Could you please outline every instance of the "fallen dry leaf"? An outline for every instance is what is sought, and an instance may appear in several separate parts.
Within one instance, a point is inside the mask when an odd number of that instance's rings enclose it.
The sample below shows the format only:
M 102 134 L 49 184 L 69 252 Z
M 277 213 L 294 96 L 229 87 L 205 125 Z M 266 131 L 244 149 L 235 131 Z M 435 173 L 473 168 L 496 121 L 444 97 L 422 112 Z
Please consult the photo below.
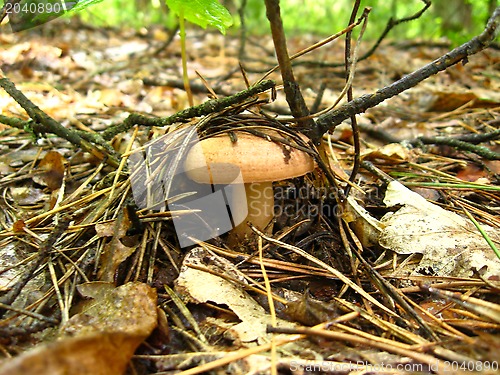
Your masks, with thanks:
M 40 189 L 36 188 L 32 186 L 24 186 L 22 187 L 11 187 L 10 189 L 11 195 L 15 203 L 22 205 L 33 205 L 41 201 L 47 200 L 47 195 Z
M 100 260 L 101 264 L 101 267 L 98 272 L 99 280 L 112 282 L 114 280 L 115 274 L 120 264 L 124 261 L 136 250 L 136 246 L 127 246 L 122 242 L 131 224 L 126 215 L 121 212 L 116 219 L 110 222 L 96 224 L 95 226 L 98 237 L 112 237 L 110 241 L 105 244 L 103 253 Z
M 413 273 L 420 273 L 444 276 L 467 277 L 472 276 L 472 267 L 478 270 L 486 268 L 483 276 L 487 277 L 500 274 L 500 261 L 471 221 L 429 202 L 418 194 L 411 191 L 398 182 L 393 181 L 388 186 L 384 202 L 389 207 L 400 205 L 402 206 L 397 212 L 385 214 L 380 221 L 384 227 L 379 236 L 380 245 L 401 254 L 422 253 L 423 257 L 418 267 Z M 483 225 L 484 229 L 498 246 L 500 242 L 500 233 L 498 229 Z
M 73 316 L 62 329 L 63 335 L 55 342 L 42 344 L 34 349 L 7 361 L 0 365 L 0 374 L 19 375 L 29 374 L 34 375 L 88 375 L 112 375 L 123 374 L 131 357 L 136 349 L 156 326 L 157 319 L 156 306 L 156 294 L 155 290 L 143 283 L 134 282 L 112 289 L 101 284 L 95 286 L 95 293 L 99 296 L 86 305 L 84 311 Z M 94 289 L 88 284 L 85 289 Z
M 361 157 L 364 159 L 375 160 L 379 160 L 381 159 L 390 161 L 394 163 L 402 162 L 411 160 L 413 158 L 410 150 L 399 143 L 391 143 L 375 149 L 367 149 L 366 151 L 362 152 Z
M 364 246 L 369 247 L 378 244 L 380 234 L 383 229 L 383 225 L 357 202 L 351 194 L 347 199 L 346 204 L 346 213 L 343 217 L 344 220 L 349 223 L 356 234 L 357 237 Z
M 40 162 L 38 166 L 39 171 L 40 170 L 44 172 L 40 175 L 36 175 L 32 178 L 35 182 L 47 187 L 52 191 L 60 188 L 62 184 L 64 176 L 65 170 L 65 159 L 59 152 L 55 151 L 49 151 Z
M 241 287 L 219 276 L 190 267 L 189 265 L 195 265 L 201 267 L 214 269 L 218 273 L 230 273 L 233 278 L 238 278 L 234 273 L 239 271 L 227 260 L 207 251 L 201 247 L 197 247 L 189 252 L 185 257 L 181 271 L 176 283 L 176 290 L 186 299 L 194 303 L 202 303 L 211 302 L 221 305 L 225 305 L 238 316 L 241 322 L 233 325 L 230 329 L 242 343 L 271 338 L 266 332 L 267 325 L 271 324 L 271 316 Z M 278 326 L 291 325 L 291 323 L 283 321 L 278 321 Z
M 379 220 L 372 216 L 350 196 L 347 201 L 347 211 L 350 216 L 348 221 L 359 239 L 364 246 L 372 246 L 376 244 L 400 254 L 409 254 L 418 253 L 423 255 L 419 265 L 412 273 L 439 276 L 470 277 L 473 273 L 473 268 L 484 271 L 483 276 L 488 277 L 500 274 L 500 261 L 471 221 L 429 202 L 418 194 L 408 189 L 396 180 L 388 185 L 384 202 L 388 207 L 401 206 L 396 212 L 390 212 L 386 214 Z M 500 241 L 500 233 L 498 229 L 483 225 L 483 227 L 493 241 L 498 245 Z

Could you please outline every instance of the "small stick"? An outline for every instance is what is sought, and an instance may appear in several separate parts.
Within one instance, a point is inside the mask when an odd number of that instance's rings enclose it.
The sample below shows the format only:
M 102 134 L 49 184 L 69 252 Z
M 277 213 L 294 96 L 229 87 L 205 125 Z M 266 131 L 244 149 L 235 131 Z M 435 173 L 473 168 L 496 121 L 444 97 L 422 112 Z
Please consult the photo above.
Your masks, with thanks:
M 487 48 L 494 40 L 499 32 L 500 7 L 498 6 L 489 20 L 485 29 L 481 34 L 421 68 L 409 74 L 397 81 L 371 94 L 367 94 L 357 98 L 345 104 L 333 111 L 323 115 L 318 118 L 314 127 L 308 130 L 307 134 L 314 142 L 319 143 L 323 135 L 328 131 L 332 130 L 343 121 L 353 115 L 365 112 L 369 108 L 371 108 L 390 98 L 395 96 L 408 89 L 415 86 L 429 77 L 454 65 L 460 62 L 467 63 L 468 57 L 477 53 Z
M 115 167 L 118 167 L 118 161 L 116 155 L 107 155 L 102 151 L 98 149 L 90 143 L 82 138 L 80 136 L 76 131 L 66 128 L 44 112 L 32 102 L 20 91 L 16 87 L 9 79 L 4 76 L 0 77 L 0 86 L 13 98 L 20 104 L 37 126 L 36 129 L 42 132 L 51 133 L 65 139 L 75 145 L 90 153 L 100 160 L 106 159 L 108 164 Z

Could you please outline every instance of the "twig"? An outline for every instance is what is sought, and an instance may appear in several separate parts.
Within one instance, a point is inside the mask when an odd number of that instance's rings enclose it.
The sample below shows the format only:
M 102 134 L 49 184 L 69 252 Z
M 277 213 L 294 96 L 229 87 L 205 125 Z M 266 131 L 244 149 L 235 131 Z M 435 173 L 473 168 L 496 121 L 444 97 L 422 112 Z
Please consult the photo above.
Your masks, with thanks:
M 390 31 L 394 27 L 402 23 L 408 22 L 419 18 L 431 5 L 431 1 L 427 0 L 422 0 L 426 5 L 418 12 L 411 16 L 399 19 L 394 19 L 392 16 L 388 21 L 386 27 L 382 33 L 379 38 L 374 44 L 371 49 L 366 52 L 359 60 L 360 61 L 365 60 L 373 54 L 380 44 Z
M 238 8 L 238 13 L 240 21 L 240 35 L 239 39 L 240 43 L 238 54 L 238 58 L 240 61 L 244 60 L 245 56 L 245 51 L 247 36 L 247 32 L 245 16 L 245 10 L 247 6 L 247 0 L 242 0 L 239 7 Z
M 314 113 L 318 111 L 320 106 L 323 99 L 324 94 L 327 86 L 325 82 L 322 82 L 320 85 L 313 104 L 311 107 L 311 112 Z
M 426 5 L 418 12 L 411 16 L 396 20 L 391 17 L 388 21 L 386 27 L 378 39 L 370 49 L 370 50 L 363 55 L 358 61 L 362 61 L 366 59 L 372 55 L 376 50 L 387 35 L 394 27 L 402 23 L 407 22 L 414 20 L 418 18 L 430 7 L 431 3 L 429 0 L 422 0 Z M 303 65 L 319 67 L 328 68 L 335 68 L 339 67 L 344 66 L 344 63 L 336 62 L 319 61 L 315 60 L 307 60 L 302 61 L 293 62 L 293 66 Z
M 296 62 L 298 61 L 293 61 L 302 56 L 319 48 L 337 39 L 348 32 L 351 31 L 361 23 L 364 17 L 360 17 L 357 21 L 349 25 L 344 29 L 322 40 L 317 42 L 310 46 L 290 56 L 290 60 L 293 60 L 292 66 L 301 65 L 302 61 Z M 272 73 L 280 68 L 278 64 L 271 69 L 266 72 L 260 80 L 260 81 L 266 78 Z M 266 62 L 259 59 L 253 59 L 265 64 Z M 322 67 L 323 62 L 315 62 Z M 343 66 L 343 64 L 338 64 L 335 66 Z
M 484 142 L 500 139 L 500 129 L 496 129 L 496 130 L 489 132 L 485 133 L 467 134 L 462 135 L 455 137 L 455 139 L 473 144 L 478 144 Z
M 41 314 L 34 312 L 33 312 L 20 308 L 9 305 L 4 304 L 0 302 L 0 309 L 2 309 L 17 313 L 20 315 L 25 315 L 41 321 L 53 324 L 57 324 L 59 321 L 56 319 L 49 317 L 47 317 Z
M 168 39 L 155 49 L 152 53 L 153 56 L 159 55 L 162 52 L 168 48 L 168 47 L 173 41 L 179 30 L 179 23 L 177 23 L 171 30 Z M 162 1 L 162 9 L 164 4 L 166 6 Z M 166 8 L 165 11 L 167 11 Z
M 429 293 L 449 301 L 451 301 L 465 309 L 487 318 L 497 323 L 500 323 L 500 308 L 498 304 L 482 300 L 478 298 L 472 297 L 467 294 L 455 293 L 445 290 L 441 290 L 431 287 L 426 284 L 421 284 L 420 289 L 425 292 Z
M 352 56 L 351 51 L 352 31 L 350 31 L 346 34 L 345 49 L 346 84 L 348 85 L 347 92 L 347 101 L 353 101 L 352 82 L 354 76 L 356 56 Z M 349 179 L 350 182 L 354 182 L 357 174 L 360 168 L 360 153 L 361 155 L 359 129 L 357 123 L 356 117 L 354 114 L 351 118 L 351 125 L 353 133 L 353 142 L 355 151 L 354 158 L 354 164 Z M 349 24 L 353 23 L 356 17 L 360 4 L 360 0 L 356 0 L 354 4 L 350 19 Z M 346 199 L 352 186 L 348 183 L 344 192 Z M 367 18 L 364 18 L 363 26 L 359 37 L 361 37 L 366 27 L 366 22 Z
M 180 79 L 161 79 L 157 77 L 147 77 L 142 79 L 144 85 L 151 86 L 166 86 L 174 88 L 184 89 L 184 82 Z M 196 80 L 190 80 L 190 86 L 193 93 L 201 93 L 205 94 L 208 93 L 206 86 L 200 83 Z M 232 93 L 228 90 L 224 88 L 221 84 L 215 84 L 212 88 L 216 93 L 225 96 L 230 96 Z M 234 71 L 227 73 L 231 75 L 235 72 Z M 218 77 L 218 81 L 220 80 Z
M 372 162 L 365 160 L 361 161 L 361 166 L 368 171 L 379 178 L 384 184 L 388 184 L 393 181 L 394 181 L 394 178 L 384 172 L 375 166 Z
M 437 374 L 445 374 L 446 362 L 428 354 L 420 353 L 409 346 L 403 347 L 396 345 L 397 342 L 390 344 L 387 342 L 375 341 L 375 340 L 357 336 L 352 334 L 315 328 L 297 327 L 290 328 L 288 327 L 273 328 L 268 328 L 268 332 L 276 333 L 297 334 L 313 337 L 322 337 L 331 340 L 348 342 L 353 344 L 362 345 L 368 347 L 375 348 L 396 354 L 401 356 L 405 356 L 411 358 L 415 361 L 437 367 Z
M 59 220 L 54 229 L 44 242 L 39 247 L 37 259 L 24 273 L 20 279 L 0 300 L 0 304 L 9 305 L 13 303 L 24 287 L 32 277 L 34 273 L 43 263 L 47 259 L 54 244 L 69 225 L 71 219 L 63 217 Z M 5 311 L 4 309 L 0 309 L 0 318 L 4 315 Z
M 424 144 L 435 144 L 451 146 L 461 150 L 472 152 L 489 160 L 500 160 L 500 154 L 482 146 L 478 146 L 479 143 L 500 139 L 500 129 L 485 133 L 471 134 L 466 134 L 453 137 L 446 137 L 442 136 L 428 137 L 423 136 L 410 140 L 401 139 L 394 136 L 386 131 L 367 124 L 360 124 L 360 129 L 374 138 L 389 143 L 403 143 L 414 147 L 418 147 Z
M 390 132 L 378 127 L 364 123 L 360 123 L 359 126 L 360 130 L 367 134 L 371 137 L 380 141 L 388 143 L 399 143 L 403 141 L 403 140 L 391 134 Z
M 321 116 L 317 119 L 315 127 L 307 130 L 304 130 L 314 142 L 319 143 L 324 133 L 335 128 L 340 123 L 353 115 L 365 112 L 369 108 L 373 107 L 386 100 L 414 86 L 433 75 L 450 67 L 462 61 L 465 65 L 469 56 L 473 55 L 485 49 L 491 44 L 498 34 L 498 30 L 500 14 L 500 6 L 494 12 L 485 29 L 479 36 L 475 37 L 468 42 L 456 48 L 445 55 L 439 58 L 386 87 L 383 88 L 372 94 L 367 94 L 357 98 L 343 105 L 339 108 L 333 111 Z
M 325 113 L 327 113 L 337 106 L 347 93 L 350 88 L 351 88 L 354 77 L 356 71 L 355 68 L 357 61 L 358 48 L 359 48 L 361 40 L 366 29 L 367 22 L 367 18 L 372 8 L 365 8 L 362 14 L 357 21 L 346 28 L 345 30 L 349 29 L 349 35 L 353 30 L 348 28 L 352 25 L 357 25 L 363 22 L 362 27 L 359 34 L 357 44 L 352 53 L 353 54 L 347 52 L 348 47 L 350 51 L 350 46 L 346 46 L 346 51 L 350 57 L 350 67 L 347 69 L 346 67 L 346 83 L 344 87 L 333 104 L 329 107 L 322 110 L 318 113 L 314 113 L 313 117 L 318 117 Z M 346 60 L 343 64 L 347 64 Z M 351 98 L 349 101 L 352 100 L 352 93 Z
M 248 223 L 252 230 L 265 240 L 273 244 L 294 252 L 319 266 L 330 272 L 348 286 L 358 293 L 363 297 L 386 312 L 392 316 L 397 316 L 397 314 L 384 305 L 373 297 L 352 281 L 346 276 L 342 273 L 333 267 L 320 260 L 301 249 L 297 247 L 275 239 L 275 238 L 270 237 L 261 232 L 250 223 Z
M 43 320 L 36 321 L 29 325 L 30 326 L 25 325 L 15 326 L 0 326 L 0 337 L 8 337 L 10 338 L 27 336 L 34 333 L 42 331 L 49 327 L 51 325 L 57 324 L 57 322 L 48 321 L 53 319 L 45 317 L 45 319 Z
M 500 153 L 495 152 L 491 150 L 486 147 L 477 145 L 457 139 L 456 138 L 439 136 L 433 137 L 426 137 L 422 136 L 417 138 L 409 143 L 414 146 L 418 146 L 420 144 L 428 144 L 445 145 L 454 147 L 458 149 L 467 151 L 472 152 L 486 159 L 491 160 L 500 160 Z
M 298 121 L 300 125 L 307 127 L 314 127 L 314 120 L 310 118 L 302 119 L 310 114 L 309 110 L 301 93 L 300 88 L 294 76 L 290 58 L 288 53 L 285 34 L 281 17 L 280 12 L 279 0 L 265 0 L 266 10 L 266 14 L 269 21 L 276 53 L 281 72 L 286 98 L 292 114 Z
M 275 86 L 275 82 L 271 80 L 266 80 L 248 89 L 228 97 L 210 100 L 200 105 L 188 108 L 168 117 L 162 118 L 155 118 L 134 113 L 130 114 L 122 123 L 108 128 L 102 133 L 102 137 L 107 140 L 111 139 L 116 135 L 122 132 L 126 132 L 135 125 L 150 126 L 167 126 L 177 122 L 185 121 L 194 117 L 198 117 L 223 110 L 223 109 L 242 102 L 258 94 L 268 90 Z
M 107 159 L 108 164 L 115 167 L 118 165 L 118 161 L 115 155 L 107 155 L 87 141 L 81 138 L 76 131 L 66 128 L 44 112 L 32 102 L 20 91 L 16 87 L 8 78 L 2 77 L 0 80 L 0 86 L 13 98 L 20 104 L 34 122 L 24 123 L 22 129 L 26 129 L 24 125 L 30 126 L 36 124 L 36 128 L 41 133 L 51 133 L 67 140 L 76 146 L 81 148 L 101 160 Z M 13 121 L 12 123 L 15 127 L 17 122 Z M 35 128 L 31 128 L 33 132 L 35 132 Z
M 352 250 L 363 265 L 369 276 L 373 281 L 374 285 L 384 294 L 384 291 L 388 295 L 412 318 L 427 335 L 431 339 L 435 341 L 439 340 L 436 334 L 429 326 L 422 317 L 415 312 L 415 311 L 405 299 L 404 295 L 400 294 L 396 288 L 389 282 L 375 269 L 367 262 L 361 254 L 360 250 L 353 246 Z M 341 225 L 348 225 L 344 220 Z

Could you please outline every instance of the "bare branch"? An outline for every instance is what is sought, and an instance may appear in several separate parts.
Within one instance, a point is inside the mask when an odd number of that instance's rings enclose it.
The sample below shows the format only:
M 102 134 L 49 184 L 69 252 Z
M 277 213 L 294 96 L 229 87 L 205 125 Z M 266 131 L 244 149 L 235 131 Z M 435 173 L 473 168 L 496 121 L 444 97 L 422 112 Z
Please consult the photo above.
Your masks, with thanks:
M 286 39 L 280 12 L 279 0 L 265 0 L 267 17 L 270 23 L 275 49 L 283 80 L 285 95 L 292 114 L 299 122 L 303 126 L 314 126 L 314 121 L 310 118 L 300 121 L 300 118 L 306 117 L 310 114 L 309 110 L 301 93 L 300 88 L 294 77 L 290 57 L 287 50 Z
M 498 28 L 500 20 L 500 7 L 497 7 L 487 24 L 485 30 L 479 35 L 468 42 L 454 49 L 445 55 L 439 58 L 386 87 L 383 88 L 372 94 L 367 94 L 357 98 L 343 105 L 337 109 L 321 116 L 317 119 L 315 127 L 306 132 L 314 142 L 318 143 L 321 139 L 323 134 L 333 129 L 344 120 L 356 114 L 362 113 L 388 99 L 395 96 L 408 89 L 415 86 L 429 77 L 442 71 L 460 62 L 467 63 L 468 57 L 477 53 L 487 48 L 491 44 L 498 34 L 499 30 Z

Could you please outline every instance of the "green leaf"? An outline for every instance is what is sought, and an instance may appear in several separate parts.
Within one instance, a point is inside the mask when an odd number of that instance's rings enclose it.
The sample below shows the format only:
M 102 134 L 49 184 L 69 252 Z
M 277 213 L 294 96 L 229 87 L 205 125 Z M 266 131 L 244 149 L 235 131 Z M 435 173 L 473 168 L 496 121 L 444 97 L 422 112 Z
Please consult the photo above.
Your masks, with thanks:
M 216 0 L 165 0 L 167 5 L 177 16 L 182 17 L 182 16 L 187 20 L 204 28 L 208 25 L 215 27 L 223 34 L 225 34 L 226 28 L 230 27 L 233 23 L 232 17 L 227 9 Z
M 9 16 L 9 21 L 13 32 L 17 32 L 38 26 L 64 15 L 68 15 L 77 11 L 85 8 L 94 3 L 99 2 L 103 0 L 88 0 L 74 1 L 52 0 L 16 0 L 10 2 L 13 4 L 12 12 Z M 7 0 L 3 2 L 7 5 Z
M 102 0 L 80 0 L 82 1 L 78 1 L 69 11 L 71 13 L 75 13 L 84 9 L 90 6 L 98 3 L 104 1 Z

